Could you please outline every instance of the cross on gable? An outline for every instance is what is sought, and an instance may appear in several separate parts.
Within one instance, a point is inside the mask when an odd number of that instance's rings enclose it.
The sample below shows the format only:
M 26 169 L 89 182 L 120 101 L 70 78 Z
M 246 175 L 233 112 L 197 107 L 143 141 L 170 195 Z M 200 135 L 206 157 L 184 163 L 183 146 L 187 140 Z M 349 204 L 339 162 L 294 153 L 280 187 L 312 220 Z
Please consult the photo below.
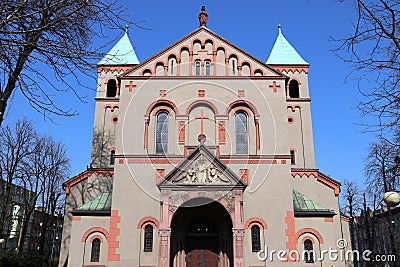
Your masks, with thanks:
M 278 88 L 281 88 L 281 86 L 276 84 L 276 80 L 275 82 L 274 80 L 272 85 L 269 85 L 269 88 L 273 88 L 273 92 L 276 93 Z
M 204 119 L 208 119 L 210 117 L 204 116 L 203 111 L 202 109 L 201 111 L 201 116 L 198 116 L 194 118 L 196 119 L 200 119 L 201 121 L 201 134 L 204 134 Z
M 135 86 L 131 80 L 130 83 L 127 85 L 125 85 L 125 88 L 129 89 L 129 92 L 132 92 L 133 88 L 136 88 L 137 86 L 136 84 Z

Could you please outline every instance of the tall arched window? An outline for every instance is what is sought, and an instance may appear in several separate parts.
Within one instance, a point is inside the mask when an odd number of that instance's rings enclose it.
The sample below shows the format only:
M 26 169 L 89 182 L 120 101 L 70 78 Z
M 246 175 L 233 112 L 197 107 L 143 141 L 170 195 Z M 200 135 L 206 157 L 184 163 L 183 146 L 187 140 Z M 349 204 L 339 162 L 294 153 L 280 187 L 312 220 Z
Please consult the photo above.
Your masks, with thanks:
M 167 154 L 168 142 L 168 113 L 165 111 L 161 111 L 157 114 L 156 143 L 156 153 L 159 154 Z
M 153 229 L 152 225 L 147 225 L 145 226 L 144 239 L 144 252 L 152 252 L 153 244 Z
M 117 87 L 116 80 L 112 79 L 110 79 L 107 83 L 107 88 L 106 97 L 116 97 L 117 91 Z
M 248 152 L 248 144 L 247 123 L 247 115 L 243 112 L 238 112 L 235 114 L 235 118 L 236 138 L 236 153 L 239 154 L 247 154 Z
M 252 252 L 257 252 L 261 250 L 260 227 L 257 225 L 253 225 L 251 228 L 251 236 Z
M 210 76 L 211 74 L 211 65 L 210 61 L 206 61 L 205 64 L 205 74 L 206 76 Z
M 100 256 L 100 250 L 101 242 L 99 238 L 95 238 L 92 242 L 91 255 L 91 262 L 99 262 Z
M 299 85 L 297 81 L 295 80 L 291 80 L 289 84 L 289 97 L 292 98 L 297 98 L 301 97 L 299 95 Z
M 304 242 L 304 249 L 303 253 L 304 253 L 303 257 L 306 263 L 314 263 L 314 259 L 313 244 L 311 240 L 310 239 L 306 239 Z
M 195 74 L 196 76 L 200 76 L 201 74 L 201 62 L 198 60 L 196 60 L 195 63 Z

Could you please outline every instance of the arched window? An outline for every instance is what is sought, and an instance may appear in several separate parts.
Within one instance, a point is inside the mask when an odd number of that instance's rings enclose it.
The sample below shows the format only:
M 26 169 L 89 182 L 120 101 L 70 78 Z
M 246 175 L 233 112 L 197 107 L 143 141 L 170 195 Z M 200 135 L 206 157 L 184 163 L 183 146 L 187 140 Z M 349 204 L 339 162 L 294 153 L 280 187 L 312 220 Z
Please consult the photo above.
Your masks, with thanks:
M 306 263 L 314 263 L 314 259 L 313 244 L 311 240 L 310 239 L 306 239 L 304 242 L 304 249 L 303 254 L 304 252 L 303 258 L 304 258 Z
M 145 226 L 144 239 L 144 252 L 152 252 L 153 244 L 153 226 L 151 225 L 147 225 Z
M 91 255 L 91 262 L 99 262 L 100 256 L 100 250 L 101 242 L 99 238 L 95 238 L 92 242 Z
M 168 142 L 168 113 L 165 111 L 161 111 L 157 114 L 156 143 L 156 153 L 159 154 L 167 154 Z
M 107 82 L 107 88 L 106 97 L 116 97 L 117 90 L 117 86 L 116 81 L 117 80 L 111 79 Z
M 299 95 L 299 85 L 297 81 L 295 80 L 291 80 L 289 84 L 289 97 L 292 98 L 297 98 L 301 97 Z
M 291 165 L 295 165 L 295 151 L 294 150 L 290 150 L 291 160 Z
M 206 61 L 205 64 L 205 74 L 206 76 L 210 76 L 211 74 L 211 65 L 210 61 Z
M 239 154 L 247 154 L 248 152 L 248 144 L 247 123 L 247 115 L 243 112 L 238 112 L 235 114 L 235 118 L 236 138 L 236 153 Z
M 110 155 L 110 165 L 114 165 L 115 161 L 115 150 L 111 150 Z
M 196 62 L 195 60 L 195 74 L 196 76 L 200 76 L 201 74 L 201 63 L 198 59 Z
M 251 236 L 252 248 L 252 252 L 257 252 L 261 250 L 260 227 L 257 225 L 253 225 L 251 228 Z

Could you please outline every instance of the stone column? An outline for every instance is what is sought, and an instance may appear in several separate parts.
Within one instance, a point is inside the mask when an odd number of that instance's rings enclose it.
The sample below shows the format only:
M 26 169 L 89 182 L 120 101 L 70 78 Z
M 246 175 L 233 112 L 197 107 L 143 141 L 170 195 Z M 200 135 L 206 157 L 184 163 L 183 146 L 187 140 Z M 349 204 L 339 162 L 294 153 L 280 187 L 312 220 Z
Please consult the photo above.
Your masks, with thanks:
M 243 192 L 240 190 L 233 190 L 234 202 L 234 216 L 233 227 L 232 232 L 233 230 L 233 243 L 234 263 L 234 267 L 244 267 L 244 240 L 245 234 L 244 223 L 242 220 L 242 214 L 241 203 L 243 200 Z
M 243 229 L 233 229 L 233 241 L 234 261 L 234 267 L 244 267 L 244 240 L 245 230 Z
M 171 230 L 172 229 L 169 228 L 165 229 L 159 229 L 158 234 L 159 232 L 159 262 L 158 266 L 163 267 L 168 267 L 169 265 L 170 244 L 171 233 Z
M 171 192 L 170 190 L 161 190 L 161 196 L 160 223 L 160 227 L 158 231 L 159 239 L 159 252 L 158 267 L 170 267 L 170 245 L 171 231 L 169 219 L 169 205 L 168 203 Z

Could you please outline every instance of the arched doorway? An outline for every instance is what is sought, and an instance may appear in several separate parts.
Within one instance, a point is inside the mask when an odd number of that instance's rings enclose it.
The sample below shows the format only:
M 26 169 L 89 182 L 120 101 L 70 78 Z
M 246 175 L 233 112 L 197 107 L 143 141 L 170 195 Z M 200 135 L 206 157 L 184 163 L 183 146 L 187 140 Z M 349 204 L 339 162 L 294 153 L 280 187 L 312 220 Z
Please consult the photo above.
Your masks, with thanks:
M 197 198 L 186 202 L 181 207 L 177 209 L 172 219 L 171 226 L 170 259 L 170 266 L 175 267 L 192 267 L 196 266 L 207 267 L 233 267 L 232 226 L 232 221 L 230 216 L 224 207 L 217 202 L 204 198 Z

